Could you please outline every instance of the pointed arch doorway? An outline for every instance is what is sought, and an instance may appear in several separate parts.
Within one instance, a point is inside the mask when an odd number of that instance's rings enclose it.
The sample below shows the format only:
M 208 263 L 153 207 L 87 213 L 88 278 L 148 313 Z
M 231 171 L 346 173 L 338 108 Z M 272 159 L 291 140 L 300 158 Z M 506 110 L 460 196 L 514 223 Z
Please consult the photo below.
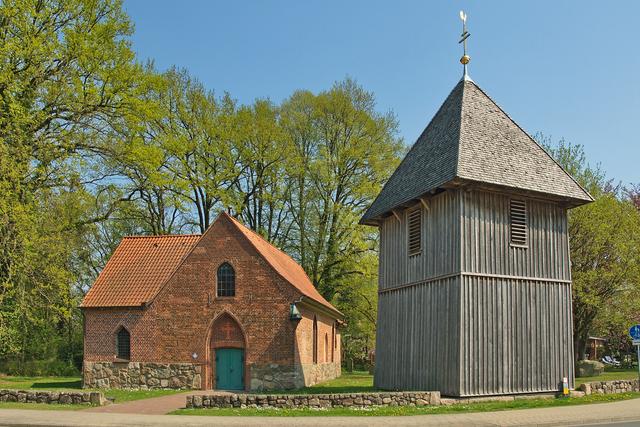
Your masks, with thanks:
M 245 335 L 237 320 L 228 313 L 223 313 L 213 322 L 210 341 L 211 364 L 210 369 L 212 373 L 211 384 L 213 389 L 230 390 L 245 390 L 246 362 L 245 352 L 246 350 L 246 342 Z

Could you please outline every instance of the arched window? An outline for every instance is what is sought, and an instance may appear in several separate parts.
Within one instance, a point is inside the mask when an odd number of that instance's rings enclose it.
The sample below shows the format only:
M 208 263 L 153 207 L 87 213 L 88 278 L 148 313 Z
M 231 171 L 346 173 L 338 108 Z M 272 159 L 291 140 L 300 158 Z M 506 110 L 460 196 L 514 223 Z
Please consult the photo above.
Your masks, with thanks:
M 335 354 L 336 337 L 336 333 L 335 322 L 333 322 L 332 325 L 332 333 L 331 352 L 331 360 L 332 364 L 335 360 L 334 357 L 335 359 L 334 352 Z
M 116 347 L 117 358 L 121 359 L 130 360 L 130 333 L 126 328 L 122 327 L 117 331 L 116 342 Z
M 231 297 L 235 296 L 235 272 L 233 268 L 230 264 L 225 262 L 218 268 L 217 275 L 217 297 Z
M 316 316 L 314 316 L 313 323 L 313 364 L 317 364 L 318 360 L 318 332 L 317 321 Z
M 326 364 L 329 360 L 329 351 L 328 353 L 329 346 L 328 335 L 329 334 L 325 333 L 324 340 L 324 361 Z

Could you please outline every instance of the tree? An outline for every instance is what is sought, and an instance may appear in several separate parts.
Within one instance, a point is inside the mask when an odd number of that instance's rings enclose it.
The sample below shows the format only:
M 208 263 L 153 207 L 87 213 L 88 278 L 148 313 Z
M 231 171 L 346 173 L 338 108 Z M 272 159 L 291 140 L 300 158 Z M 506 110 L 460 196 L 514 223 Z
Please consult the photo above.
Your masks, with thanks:
M 288 248 L 300 262 L 322 294 L 346 314 L 349 326 L 348 335 L 368 345 L 372 344 L 377 306 L 376 281 L 378 241 L 374 230 L 358 225 L 359 220 L 399 162 L 403 149 L 402 142 L 397 136 L 397 121 L 392 113 L 380 114 L 375 110 L 375 97 L 349 78 L 337 83 L 329 90 L 314 95 L 306 91 L 295 92 L 281 107 L 281 126 L 292 147 L 287 157 L 288 209 L 292 221 Z
M 614 186 L 599 168 L 590 166 L 587 162 L 583 147 L 562 141 L 552 145 L 548 139 L 538 134 L 538 139 L 570 174 L 594 196 L 595 202 L 570 210 L 569 215 L 569 233 L 571 246 L 574 335 L 574 348 L 576 360 L 581 359 L 585 353 L 589 335 L 601 331 L 615 337 L 625 333 L 631 318 L 632 307 L 640 302 L 637 296 L 640 291 L 640 213 L 629 198 L 622 196 L 619 186 Z
M 206 90 L 200 82 L 190 77 L 186 71 L 173 69 L 165 74 L 168 85 L 160 100 L 164 112 L 162 118 L 155 123 L 163 149 L 176 160 L 168 163 L 166 168 L 181 184 L 181 196 L 190 203 L 197 216 L 194 223 L 202 233 L 208 228 L 212 221 L 215 211 L 236 204 L 232 188 L 240 178 L 239 151 L 236 145 L 236 104 L 227 93 L 221 99 L 216 99 L 213 92 Z
M 80 351 L 81 321 L 77 305 L 123 235 L 140 233 L 161 234 L 197 229 L 204 233 L 219 210 L 229 208 L 248 225 L 299 260 L 322 294 L 337 305 L 351 320 L 347 334 L 359 337 L 366 347 L 372 344 L 376 304 L 377 240 L 374 231 L 356 224 L 398 162 L 403 149 L 393 114 L 376 112 L 375 97 L 349 78 L 318 94 L 300 90 L 279 105 L 263 99 L 241 107 L 228 94 L 218 97 L 185 71 L 174 68 L 164 73 L 136 61 L 129 39 L 133 29 L 118 0 L 20 0 L 0 3 L 0 357 L 2 361 L 56 358 L 76 360 Z
M 349 264 L 377 246 L 370 229 L 356 225 L 361 216 L 376 196 L 382 184 L 390 175 L 398 163 L 402 147 L 401 140 L 397 136 L 397 122 L 392 113 L 380 114 L 375 111 L 375 97 L 348 78 L 314 97 L 311 115 L 305 100 L 299 98 L 308 98 L 308 94 L 297 94 L 283 106 L 289 116 L 286 128 L 294 130 L 291 140 L 298 144 L 295 150 L 299 167 L 294 173 L 295 181 L 305 185 L 291 193 L 298 194 L 295 211 L 304 211 L 304 215 L 295 214 L 298 232 L 304 232 L 305 242 L 297 247 L 300 259 L 305 259 L 303 266 L 325 297 L 332 298 L 339 283 L 351 274 L 360 274 L 359 269 Z M 301 111 L 293 110 L 294 102 Z
M 286 216 L 287 212 L 285 204 L 291 187 L 288 177 L 287 160 L 292 148 L 284 134 L 279 122 L 279 109 L 268 100 L 256 100 L 252 106 L 240 108 L 238 112 L 238 145 L 241 156 L 242 173 L 236 189 L 243 199 L 238 211 L 243 220 L 253 229 L 263 233 L 268 240 L 281 246 L 285 246 L 289 237 L 289 228 Z
M 625 188 L 625 193 L 628 198 L 629 198 L 636 208 L 640 210 L 640 184 L 632 184 Z
M 589 334 L 594 333 L 598 322 L 611 324 L 612 319 L 619 313 L 629 313 L 629 307 L 624 303 L 630 300 L 638 301 L 637 294 L 640 290 L 640 214 L 628 200 L 619 200 L 614 194 L 606 193 L 601 196 L 591 205 L 576 209 L 571 215 L 570 224 L 573 288 L 574 332 L 575 349 L 579 358 L 584 354 Z M 617 324 L 625 330 L 632 319 L 626 318 L 626 325 L 618 320 Z
M 146 83 L 143 67 L 136 63 L 128 41 L 132 28 L 118 0 L 79 0 L 49 1 L 21 0 L 0 3 L 0 357 L 19 357 L 22 363 L 30 356 L 48 357 L 52 350 L 44 348 L 48 336 L 62 325 L 70 324 L 78 296 L 73 287 L 76 280 L 72 266 L 74 255 L 87 226 L 98 219 L 87 216 L 93 195 L 85 191 L 85 176 L 78 169 L 91 164 L 108 151 L 114 133 L 127 115 L 134 114 L 140 106 L 139 96 Z

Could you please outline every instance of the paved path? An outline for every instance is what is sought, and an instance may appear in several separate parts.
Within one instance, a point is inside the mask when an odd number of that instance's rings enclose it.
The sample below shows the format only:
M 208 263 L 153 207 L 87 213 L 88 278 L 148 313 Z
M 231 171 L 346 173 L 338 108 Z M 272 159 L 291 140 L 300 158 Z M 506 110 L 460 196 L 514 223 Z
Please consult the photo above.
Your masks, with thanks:
M 236 427 L 241 426 L 297 426 L 301 427 L 320 426 L 356 426 L 387 427 L 391 425 L 414 426 L 534 426 L 569 426 L 623 422 L 628 426 L 634 422 L 640 424 L 640 398 L 620 402 L 563 407 L 545 408 L 479 413 L 392 417 L 238 417 L 150 415 L 106 413 L 95 413 L 84 411 L 51 411 L 8 409 L 0 410 L 0 426 L 87 426 L 91 427 L 140 426 L 183 426 L 190 427 L 211 425 Z
M 85 412 L 108 413 L 133 414 L 162 415 L 185 407 L 186 399 L 186 395 L 197 395 L 212 394 L 211 390 L 192 390 L 186 392 L 151 398 L 137 400 L 97 407 L 88 408 L 82 411 Z M 223 392 L 216 392 L 222 394 L 226 394 Z

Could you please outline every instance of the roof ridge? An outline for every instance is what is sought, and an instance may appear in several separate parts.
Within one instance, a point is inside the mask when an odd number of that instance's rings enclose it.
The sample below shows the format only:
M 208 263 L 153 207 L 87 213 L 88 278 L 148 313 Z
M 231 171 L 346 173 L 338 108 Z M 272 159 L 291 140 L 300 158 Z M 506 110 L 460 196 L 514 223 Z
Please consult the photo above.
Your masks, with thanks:
M 435 118 L 438 116 L 445 107 L 447 101 L 458 88 L 461 84 L 464 91 L 464 81 L 466 80 L 460 79 L 449 92 L 445 98 L 445 100 L 435 112 L 428 123 L 410 147 L 399 164 L 398 164 L 393 172 L 386 181 L 373 201 L 365 212 L 360 221 L 362 224 L 363 219 L 368 217 L 372 209 L 376 204 L 386 186 L 401 168 L 406 161 L 411 158 L 411 153 L 418 148 L 419 144 L 423 137 L 430 130 Z M 459 149 L 460 141 L 458 141 L 458 146 L 457 155 L 459 158 Z M 400 203 L 402 203 L 412 199 L 412 197 Z M 462 106 L 460 109 L 460 116 L 462 113 Z M 455 172 L 457 173 L 457 163 Z M 447 182 L 445 179 L 442 183 Z
M 489 95 L 478 85 L 472 80 L 468 80 L 472 84 L 508 118 L 525 136 L 539 148 L 543 151 L 543 153 L 555 163 L 564 173 L 567 176 L 593 201 L 593 197 L 571 174 L 567 172 L 563 166 L 542 146 L 534 139 L 530 136 L 528 132 L 521 127 L 493 98 Z M 462 122 L 461 125 L 462 128 Z
M 310 295 L 302 289 L 280 271 L 278 266 L 268 259 L 271 255 L 264 253 L 249 236 L 245 235 L 245 238 L 256 251 L 279 276 L 292 286 L 298 290 L 301 294 L 317 303 L 342 315 L 342 313 L 338 310 L 327 300 L 321 295 L 302 266 L 288 254 L 270 242 L 255 231 L 245 225 L 237 219 L 223 211 L 221 215 L 231 220 L 231 221 L 244 235 L 243 230 L 248 231 L 251 235 L 256 236 L 269 248 L 271 248 L 283 255 L 291 262 L 302 272 L 321 299 L 320 300 Z
M 458 84 L 462 84 L 461 94 L 460 99 L 459 122 L 457 136 L 455 169 L 454 174 L 456 178 L 460 177 L 459 171 L 460 171 L 460 156 L 462 140 L 464 106 L 465 87 L 466 88 L 465 82 L 469 81 L 475 84 L 468 76 L 465 71 L 464 75 L 461 79 Z
M 201 236 L 201 234 L 197 234 L 193 233 L 195 234 L 175 234 L 153 235 L 126 235 L 121 238 L 124 239 L 132 239 L 153 238 L 166 238 L 189 237 L 196 237 Z
M 236 224 L 245 229 L 262 240 L 265 243 L 269 245 L 287 257 L 294 262 L 299 265 L 296 260 L 292 257 L 286 252 L 270 242 L 264 237 L 256 231 L 247 226 L 234 217 L 224 212 L 224 214 L 234 221 Z

